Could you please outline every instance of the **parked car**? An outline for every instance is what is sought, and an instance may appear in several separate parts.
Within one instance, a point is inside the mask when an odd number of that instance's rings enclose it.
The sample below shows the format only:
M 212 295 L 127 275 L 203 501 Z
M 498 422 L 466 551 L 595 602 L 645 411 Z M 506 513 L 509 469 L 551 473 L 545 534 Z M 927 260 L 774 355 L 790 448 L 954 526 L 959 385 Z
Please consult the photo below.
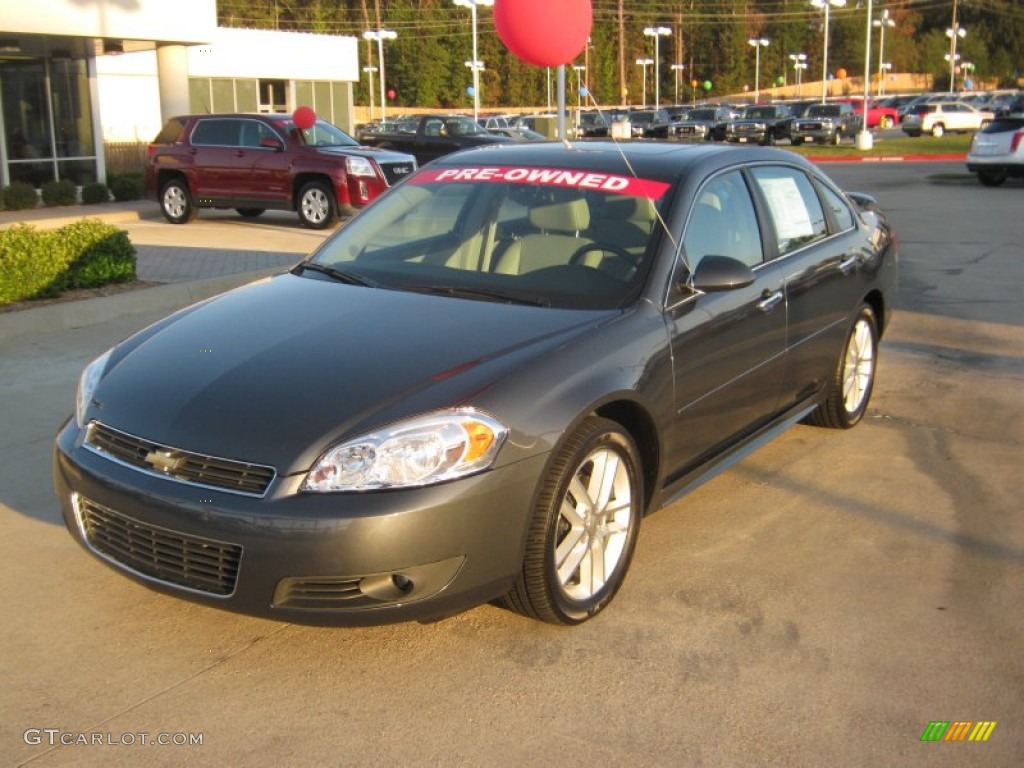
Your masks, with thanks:
M 773 104 L 771 105 L 752 105 L 744 109 L 739 117 L 726 123 L 725 128 L 725 139 L 730 142 L 745 143 L 756 143 L 764 145 L 774 145 L 778 140 L 790 138 L 793 116 L 788 106 L 784 104 Z
M 147 149 L 145 182 L 147 197 L 157 201 L 166 220 L 177 225 L 193 220 L 201 208 L 235 208 L 242 217 L 257 217 L 267 209 L 295 211 L 303 225 L 316 229 L 331 227 L 340 215 L 351 215 L 418 168 L 413 156 L 364 147 L 339 128 L 318 118 L 310 128 L 300 129 L 290 114 L 215 114 L 178 116 L 170 119 Z
M 808 108 L 803 117 L 794 120 L 791 127 L 791 143 L 796 147 L 807 141 L 813 141 L 820 144 L 840 144 L 845 137 L 852 137 L 861 129 L 862 119 L 854 110 L 853 106 L 847 102 L 832 102 L 813 105 Z
M 546 136 L 535 131 L 525 128 L 517 128 L 513 127 L 501 128 L 494 128 L 488 129 L 490 133 L 511 138 L 517 141 L 545 141 L 550 140 Z
M 673 124 L 672 129 L 675 138 L 682 140 L 717 141 L 724 141 L 727 122 L 736 116 L 736 112 L 730 108 L 716 107 L 700 107 L 689 110 L 684 119 Z
M 1009 177 L 1024 177 L 1024 114 L 996 118 L 974 135 L 967 158 L 967 167 L 969 171 L 976 173 L 980 182 L 987 186 L 1000 186 Z
M 443 115 L 424 114 L 412 116 L 403 121 L 403 125 L 412 127 L 411 131 L 406 128 L 397 132 L 368 134 L 364 139 L 365 143 L 373 147 L 411 154 L 421 166 L 443 156 L 463 149 L 511 141 L 509 137 L 489 132 L 470 117 L 458 114 Z
M 626 118 L 630 123 L 631 135 L 635 138 L 650 138 L 667 139 L 671 130 L 672 122 L 666 110 L 658 107 L 658 109 L 638 109 L 630 110 Z
M 898 109 L 894 106 L 883 104 L 879 101 L 874 99 L 869 99 L 867 115 L 868 120 L 867 127 L 871 128 L 890 129 L 899 123 Z M 862 99 L 848 99 L 853 111 L 860 116 L 861 125 L 863 124 L 864 110 Z
M 813 164 L 786 150 L 657 142 L 589 142 L 583 147 L 550 142 L 494 145 L 441 157 L 377 201 L 292 269 L 183 310 L 126 339 L 88 365 L 81 377 L 75 411 L 56 436 L 53 477 L 66 524 L 85 549 L 120 572 L 164 592 L 214 606 L 290 622 L 361 624 L 442 617 L 494 599 L 528 616 L 563 625 L 584 622 L 607 606 L 626 577 L 644 515 L 664 506 L 799 420 L 846 429 L 864 418 L 875 382 L 879 343 L 891 316 L 897 267 L 896 241 L 886 217 L 868 197 L 845 194 Z
M 940 102 L 924 102 L 914 105 L 905 115 L 901 124 L 901 130 L 909 136 L 918 137 L 926 132 L 938 138 L 948 132 L 960 133 L 980 130 L 995 117 L 993 112 L 979 110 L 960 101 Z

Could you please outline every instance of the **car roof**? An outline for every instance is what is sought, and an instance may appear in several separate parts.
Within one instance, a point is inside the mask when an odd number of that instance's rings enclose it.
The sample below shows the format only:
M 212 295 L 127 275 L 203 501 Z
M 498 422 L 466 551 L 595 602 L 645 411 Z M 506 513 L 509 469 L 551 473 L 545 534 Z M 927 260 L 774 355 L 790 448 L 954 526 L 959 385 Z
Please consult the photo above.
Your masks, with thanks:
M 746 163 L 769 161 L 800 165 L 814 172 L 814 166 L 802 156 L 783 150 L 764 147 L 711 144 L 678 144 L 654 141 L 634 141 L 618 143 L 604 140 L 582 140 L 565 144 L 561 142 L 509 143 L 465 150 L 438 158 L 430 166 L 515 166 L 559 168 L 620 174 L 632 172 L 643 178 L 668 181 L 693 172 L 704 174 L 716 168 Z

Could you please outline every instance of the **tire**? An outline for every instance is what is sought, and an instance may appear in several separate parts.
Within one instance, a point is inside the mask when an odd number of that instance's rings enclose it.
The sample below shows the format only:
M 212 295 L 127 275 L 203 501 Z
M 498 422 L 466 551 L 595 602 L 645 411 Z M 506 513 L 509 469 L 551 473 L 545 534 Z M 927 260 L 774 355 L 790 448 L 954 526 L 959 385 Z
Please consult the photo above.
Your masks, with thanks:
M 836 130 L 832 140 L 833 145 L 838 146 L 842 143 L 842 134 L 840 130 Z
M 826 398 L 807 419 L 808 423 L 828 428 L 847 429 L 856 425 L 863 417 L 871 397 L 877 364 L 878 336 L 877 322 L 873 309 L 864 303 L 859 310 L 844 345 L 826 394 Z
M 296 206 L 299 218 L 302 225 L 312 229 L 327 229 L 337 221 L 337 209 L 332 190 L 327 183 L 320 181 L 313 181 L 306 184 L 301 188 Z
M 239 215 L 245 218 L 254 218 L 261 215 L 266 211 L 262 208 L 237 208 L 236 211 Z
M 979 180 L 982 185 L 990 187 L 996 187 L 1000 186 L 1005 182 L 1007 177 L 1004 171 L 990 171 L 978 171 L 977 175 Z
M 773 132 L 770 131 L 766 133 L 763 141 L 761 142 L 762 146 L 776 146 L 776 138 Z
M 794 146 L 800 146 L 803 144 L 804 140 L 803 138 L 792 138 L 790 143 Z
M 945 133 L 945 128 L 942 123 L 938 123 L 933 126 L 931 131 L 931 135 L 937 138 L 942 137 Z
M 160 208 L 167 221 L 173 224 L 183 224 L 191 221 L 197 216 L 197 210 L 193 204 L 191 194 L 187 184 L 183 178 L 178 177 L 167 181 L 161 188 L 159 199 Z
M 623 582 L 633 554 L 643 511 L 643 481 L 635 442 L 617 423 L 600 417 L 590 417 L 557 449 L 537 496 L 529 528 L 521 575 L 503 600 L 505 606 L 521 614 L 554 624 L 571 625 L 586 621 L 608 605 Z
M 879 125 L 880 129 L 888 129 L 892 127 L 894 123 L 893 119 L 886 115 L 880 116 Z

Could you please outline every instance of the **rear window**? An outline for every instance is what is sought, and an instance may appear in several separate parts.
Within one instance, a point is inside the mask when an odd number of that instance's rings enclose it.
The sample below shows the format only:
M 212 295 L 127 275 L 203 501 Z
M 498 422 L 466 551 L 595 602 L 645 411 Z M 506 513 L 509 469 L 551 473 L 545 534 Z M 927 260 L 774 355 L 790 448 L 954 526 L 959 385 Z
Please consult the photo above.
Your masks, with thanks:
M 1011 117 L 1013 118 L 997 118 L 982 128 L 981 132 L 988 134 L 997 134 L 1011 132 L 1024 128 L 1024 118 Z
M 180 141 L 186 123 L 186 119 L 182 117 L 176 117 L 169 120 L 163 127 L 152 143 L 157 144 L 172 144 Z

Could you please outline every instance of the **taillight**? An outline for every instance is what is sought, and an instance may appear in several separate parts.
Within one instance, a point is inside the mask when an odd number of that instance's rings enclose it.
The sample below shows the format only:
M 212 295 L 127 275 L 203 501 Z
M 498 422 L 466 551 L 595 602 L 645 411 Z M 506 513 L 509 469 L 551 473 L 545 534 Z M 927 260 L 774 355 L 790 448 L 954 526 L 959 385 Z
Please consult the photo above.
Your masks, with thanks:
M 153 144 L 148 144 L 146 150 L 146 159 L 147 163 L 150 161 L 156 150 L 156 146 Z
M 1011 140 L 1011 144 L 1010 151 L 1015 152 L 1024 140 L 1024 130 L 1018 130 L 1013 136 Z

